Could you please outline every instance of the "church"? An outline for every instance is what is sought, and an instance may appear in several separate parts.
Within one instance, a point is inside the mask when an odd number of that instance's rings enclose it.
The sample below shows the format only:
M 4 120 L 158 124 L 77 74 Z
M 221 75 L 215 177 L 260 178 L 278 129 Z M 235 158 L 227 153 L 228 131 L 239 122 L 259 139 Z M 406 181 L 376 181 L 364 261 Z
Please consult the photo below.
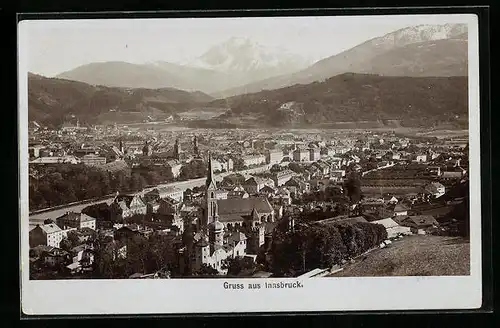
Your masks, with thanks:
M 202 217 L 198 224 L 198 232 L 195 236 L 195 253 L 193 264 L 194 271 L 199 270 L 202 265 L 209 265 L 221 273 L 225 272 L 224 263 L 228 258 L 241 257 L 249 254 L 256 255 L 260 247 L 264 244 L 265 232 L 265 223 L 274 221 L 274 209 L 266 198 L 259 197 L 239 199 L 217 199 L 218 190 L 213 171 L 212 155 L 208 154 L 208 173 L 206 184 L 205 202 Z

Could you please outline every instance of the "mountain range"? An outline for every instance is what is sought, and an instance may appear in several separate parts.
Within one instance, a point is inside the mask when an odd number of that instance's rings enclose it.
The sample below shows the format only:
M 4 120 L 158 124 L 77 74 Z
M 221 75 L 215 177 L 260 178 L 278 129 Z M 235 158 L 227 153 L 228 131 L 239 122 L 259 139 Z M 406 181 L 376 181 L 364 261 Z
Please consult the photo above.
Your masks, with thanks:
M 321 81 L 336 75 L 348 72 L 394 76 L 468 76 L 468 43 L 467 24 L 446 24 L 444 25 L 422 25 L 404 28 L 377 38 L 372 39 L 336 55 L 325 58 L 317 62 L 305 69 L 291 74 L 285 74 L 256 82 L 240 87 L 229 89 L 212 95 L 218 98 L 279 88 L 296 84 L 305 84 L 317 81 Z
M 148 119 L 159 120 L 174 116 L 179 112 L 190 109 L 196 106 L 214 100 L 210 96 L 201 92 L 189 92 L 172 88 L 152 89 L 138 88 L 132 89 L 113 87 L 95 86 L 80 82 L 55 78 L 49 78 L 29 73 L 28 78 L 28 120 L 51 126 L 60 125 L 75 115 L 81 122 L 92 123 L 138 122 Z
M 86 64 L 55 76 L 59 78 L 73 80 L 95 85 L 101 85 L 115 87 L 142 88 L 149 88 L 153 89 L 168 87 L 190 91 L 200 90 L 207 93 L 212 93 L 218 91 L 264 79 L 284 73 L 291 73 L 306 67 L 311 63 L 299 56 L 290 54 L 280 49 L 271 49 L 263 46 L 247 38 L 239 38 L 233 37 L 225 42 L 214 46 L 198 57 L 186 60 L 180 63 L 172 63 L 164 61 L 158 61 L 141 64 L 135 64 L 124 62 L 103 62 Z
M 92 63 L 61 74 L 55 79 L 32 74 L 28 76 L 29 120 L 56 126 L 76 115 L 82 122 L 95 123 L 130 122 L 189 117 L 190 126 L 221 127 L 326 127 L 344 122 L 352 122 L 358 126 L 363 122 L 375 122 L 379 125 L 426 126 L 444 125 L 467 128 L 468 76 L 467 26 L 463 24 L 440 25 L 422 25 L 405 28 L 365 42 L 355 47 L 307 66 L 307 60 L 282 51 L 270 50 L 246 38 L 233 38 L 222 44 L 213 47 L 200 56 L 177 63 L 161 61 L 142 64 L 119 62 Z
M 327 127 L 342 123 L 379 122 L 382 126 L 389 122 L 408 127 L 429 127 L 443 125 L 454 127 L 467 128 L 468 110 L 468 84 L 467 77 L 402 77 L 365 74 L 344 73 L 330 78 L 322 82 L 315 82 L 308 84 L 298 84 L 293 86 L 215 100 L 206 105 L 210 107 L 223 107 L 229 110 L 217 118 L 218 123 L 252 126 L 297 127 Z
M 430 127 L 444 124 L 450 127 L 467 128 L 468 85 L 466 77 L 393 77 L 365 74 L 344 73 L 323 81 L 242 95 L 221 99 L 215 99 L 200 92 L 188 92 L 169 88 L 159 89 L 131 89 L 94 86 L 80 82 L 30 75 L 28 79 L 29 120 L 57 127 L 71 117 L 76 116 L 81 122 L 105 124 L 117 122 L 128 123 L 190 116 L 189 127 L 330 127 L 349 122 L 354 127 L 370 122 L 382 126 L 393 124 L 409 127 Z M 204 113 L 208 111 L 218 112 L 217 117 L 196 117 L 197 112 Z
M 168 87 L 190 91 L 199 90 L 216 98 L 223 98 L 236 95 L 280 88 L 296 84 L 305 84 L 326 79 L 345 72 L 394 76 L 467 76 L 468 64 L 467 24 L 445 24 L 443 25 L 420 25 L 401 29 L 367 41 L 350 49 L 311 64 L 310 60 L 290 54 L 282 49 L 276 49 L 265 47 L 250 39 L 234 37 L 221 44 L 215 45 L 199 56 L 176 63 L 161 61 L 143 64 L 134 64 L 122 62 L 113 62 L 91 63 L 60 74 L 55 77 L 83 82 L 94 85 L 101 85 L 113 87 L 146 88 L 154 89 Z

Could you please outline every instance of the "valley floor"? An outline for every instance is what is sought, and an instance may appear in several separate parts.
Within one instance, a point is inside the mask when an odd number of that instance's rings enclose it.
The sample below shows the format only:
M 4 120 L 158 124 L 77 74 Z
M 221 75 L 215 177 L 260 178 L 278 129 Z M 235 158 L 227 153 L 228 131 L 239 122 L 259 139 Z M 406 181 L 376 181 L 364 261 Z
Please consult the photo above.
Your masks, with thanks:
M 346 265 L 343 270 L 331 275 L 335 277 L 386 276 L 439 276 L 470 275 L 470 245 L 469 241 L 458 237 L 450 237 L 427 235 L 414 235 L 405 237 L 403 239 L 395 241 L 386 248 L 374 250 L 363 257 L 356 259 L 355 263 Z

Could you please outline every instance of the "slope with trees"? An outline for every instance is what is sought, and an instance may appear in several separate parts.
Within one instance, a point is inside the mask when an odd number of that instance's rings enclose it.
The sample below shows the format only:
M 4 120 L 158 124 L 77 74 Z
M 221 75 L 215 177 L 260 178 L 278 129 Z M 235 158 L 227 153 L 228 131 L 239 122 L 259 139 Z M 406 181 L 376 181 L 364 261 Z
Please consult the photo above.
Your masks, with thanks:
M 202 103 L 212 100 L 210 96 L 200 92 L 189 92 L 170 88 L 156 89 L 129 89 L 86 84 L 86 83 L 54 78 L 49 78 L 29 73 L 28 78 L 28 114 L 29 120 L 57 127 L 65 122 L 70 115 L 75 115 L 82 122 L 95 123 L 108 116 L 118 117 L 120 113 L 143 113 L 142 118 L 153 115 L 159 118 L 166 118 L 170 115 L 198 106 Z
M 334 122 L 378 122 L 383 125 L 387 120 L 398 120 L 402 126 L 428 126 L 450 123 L 460 126 L 468 114 L 468 86 L 466 77 L 393 77 L 365 74 L 346 73 L 332 77 L 324 81 L 303 85 L 299 84 L 281 89 L 263 91 L 210 102 L 211 107 L 224 107 L 231 109 L 218 118 L 217 122 L 240 122 L 249 116 L 257 124 L 272 126 L 302 126 L 327 127 Z M 293 103 L 294 110 L 281 108 L 284 103 Z

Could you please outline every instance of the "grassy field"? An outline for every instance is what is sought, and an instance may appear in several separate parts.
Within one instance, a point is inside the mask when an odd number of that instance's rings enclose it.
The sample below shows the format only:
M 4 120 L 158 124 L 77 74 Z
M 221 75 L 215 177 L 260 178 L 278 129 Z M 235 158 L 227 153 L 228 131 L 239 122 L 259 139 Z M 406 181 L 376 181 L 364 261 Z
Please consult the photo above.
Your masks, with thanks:
M 386 248 L 374 250 L 365 256 L 358 259 L 353 263 L 346 266 L 344 270 L 332 275 L 336 277 L 387 276 L 437 276 L 470 275 L 470 246 L 469 242 L 461 238 L 426 235 L 413 235 L 394 242 Z

